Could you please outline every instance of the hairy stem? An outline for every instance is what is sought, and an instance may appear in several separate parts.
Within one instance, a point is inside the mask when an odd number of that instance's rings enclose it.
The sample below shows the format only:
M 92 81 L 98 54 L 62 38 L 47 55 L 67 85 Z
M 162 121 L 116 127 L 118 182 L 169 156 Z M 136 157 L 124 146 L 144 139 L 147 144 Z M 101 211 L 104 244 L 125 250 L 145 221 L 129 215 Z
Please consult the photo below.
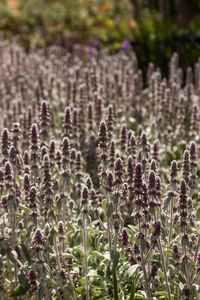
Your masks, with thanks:
M 151 293 L 148 280 L 147 274 L 144 261 L 144 256 L 142 244 L 141 239 L 140 237 L 140 241 L 141 257 L 141 263 L 142 269 L 144 276 L 145 284 L 145 288 L 148 300 L 151 300 L 152 299 L 151 294 Z M 139 221 L 139 233 L 142 234 L 141 223 L 140 218 Z
M 89 300 L 90 299 L 89 294 L 89 290 L 88 273 L 88 269 L 87 252 L 87 230 L 86 217 L 84 212 L 83 215 L 83 240 L 84 256 L 84 260 L 85 272 L 86 288 L 85 286 L 86 290 L 86 300 Z
M 168 295 L 168 299 L 170 300 L 172 299 L 171 297 L 171 293 L 170 286 L 168 280 L 166 265 L 165 259 L 163 251 L 161 241 L 159 237 L 158 242 L 159 247 L 161 258 L 161 260 L 163 271 L 165 278 L 167 291 Z

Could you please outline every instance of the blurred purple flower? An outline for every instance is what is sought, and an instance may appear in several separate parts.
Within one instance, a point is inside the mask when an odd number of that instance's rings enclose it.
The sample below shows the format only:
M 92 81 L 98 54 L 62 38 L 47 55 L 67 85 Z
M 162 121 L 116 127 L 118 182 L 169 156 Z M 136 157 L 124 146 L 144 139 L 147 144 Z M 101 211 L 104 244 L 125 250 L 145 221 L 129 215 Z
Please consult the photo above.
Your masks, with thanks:
M 88 54 L 91 55 L 92 55 L 94 51 L 92 50 L 94 50 L 93 46 L 89 46 L 88 49 Z
M 126 39 L 122 44 L 122 50 L 125 51 L 129 50 L 131 48 L 131 44 L 129 40 L 130 39 Z
M 96 49 L 98 49 L 99 51 L 101 44 L 101 40 L 100 39 L 96 39 L 95 44 Z
M 73 38 L 78 38 L 79 34 L 79 32 L 77 31 L 72 31 L 71 33 Z

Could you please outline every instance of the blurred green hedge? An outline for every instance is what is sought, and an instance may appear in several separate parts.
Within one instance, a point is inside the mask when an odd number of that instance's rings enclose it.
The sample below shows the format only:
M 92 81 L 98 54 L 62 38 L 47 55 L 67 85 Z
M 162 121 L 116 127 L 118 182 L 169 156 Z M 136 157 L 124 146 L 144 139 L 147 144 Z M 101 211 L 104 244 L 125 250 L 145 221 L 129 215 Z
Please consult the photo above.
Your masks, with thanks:
M 119 0 L 0 0 L 0 31 L 4 37 L 9 38 L 17 35 L 28 50 L 31 45 L 42 46 L 46 46 L 54 43 L 62 45 L 64 47 L 70 47 L 75 43 L 86 45 L 90 47 L 108 47 L 114 51 L 123 48 L 127 51 L 130 41 L 138 56 L 141 67 L 145 69 L 149 61 L 156 62 L 167 73 L 167 63 L 174 50 L 179 53 L 182 66 L 185 67 L 194 63 L 197 59 L 199 55 L 200 45 L 200 21 L 199 17 L 200 9 L 200 1 L 196 0 Z
M 53 43 L 60 43 L 64 45 L 69 45 L 75 42 L 93 44 L 97 38 L 100 39 L 103 45 L 111 45 L 115 49 L 120 48 L 123 40 L 127 38 L 131 39 L 133 22 L 132 17 L 130 1 L 123 0 L 119 1 L 109 0 L 25 0 L 0 0 L 0 29 L 5 37 L 9 37 L 18 34 L 26 47 L 37 44 L 44 46 Z

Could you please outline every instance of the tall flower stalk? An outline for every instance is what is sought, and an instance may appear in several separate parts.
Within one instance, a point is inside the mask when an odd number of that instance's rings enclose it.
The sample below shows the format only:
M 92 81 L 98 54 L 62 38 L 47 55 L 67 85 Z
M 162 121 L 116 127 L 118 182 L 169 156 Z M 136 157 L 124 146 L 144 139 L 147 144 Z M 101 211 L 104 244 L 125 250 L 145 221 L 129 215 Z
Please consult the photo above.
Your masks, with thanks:
M 88 250 L 88 236 L 87 223 L 88 205 L 89 192 L 87 187 L 85 186 L 82 191 L 82 203 L 81 201 L 82 209 L 82 217 L 83 235 L 83 239 L 84 257 L 84 265 L 85 275 L 85 279 L 86 285 L 85 283 L 86 300 L 88 300 L 90 299 L 89 290 L 88 269 L 88 258 L 87 254 Z

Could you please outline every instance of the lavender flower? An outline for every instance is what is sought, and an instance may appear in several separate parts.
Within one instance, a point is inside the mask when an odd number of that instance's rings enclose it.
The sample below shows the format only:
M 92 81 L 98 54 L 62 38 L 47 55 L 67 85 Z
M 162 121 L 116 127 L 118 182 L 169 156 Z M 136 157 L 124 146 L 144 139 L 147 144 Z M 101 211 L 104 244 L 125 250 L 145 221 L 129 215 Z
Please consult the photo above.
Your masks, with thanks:
M 2 154 L 5 158 L 8 157 L 9 153 L 10 143 L 10 136 L 9 132 L 7 128 L 5 128 L 2 130 L 1 137 L 1 152 Z
M 64 131 L 64 135 L 63 133 L 64 137 L 66 137 L 71 138 L 72 128 L 71 110 L 70 107 L 66 107 L 64 115 L 63 125 Z
M 41 231 L 41 229 L 37 228 L 34 233 L 31 243 L 32 245 L 32 249 L 33 249 L 35 253 L 39 253 L 39 252 L 43 251 L 46 241 L 46 240 L 44 236 Z
M 190 167 L 189 153 L 186 149 L 183 156 L 183 164 L 182 169 L 183 177 L 185 181 L 188 185 L 189 181 L 190 169 Z
M 49 110 L 48 103 L 45 101 L 43 101 L 41 106 L 40 117 L 40 135 L 44 143 L 48 138 L 49 136 Z
M 130 241 L 129 240 L 128 233 L 126 229 L 123 229 L 122 234 L 122 242 L 124 247 L 126 247 L 129 243 Z
M 174 159 L 174 162 L 173 160 L 171 164 L 170 175 L 170 179 L 171 183 L 176 184 L 177 182 L 177 178 L 178 168 L 177 163 Z

